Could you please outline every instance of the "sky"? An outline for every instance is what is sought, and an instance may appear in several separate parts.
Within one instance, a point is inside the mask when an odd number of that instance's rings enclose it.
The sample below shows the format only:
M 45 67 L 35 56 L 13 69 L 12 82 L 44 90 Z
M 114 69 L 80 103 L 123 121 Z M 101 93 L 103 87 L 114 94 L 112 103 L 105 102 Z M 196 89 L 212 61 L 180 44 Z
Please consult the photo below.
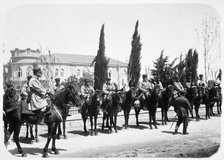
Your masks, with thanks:
M 11 55 L 10 51 L 16 48 L 23 49 L 29 48 L 34 49 L 41 49 L 45 51 L 49 50 L 53 53 L 84 54 L 91 55 L 96 55 L 99 45 L 100 30 L 103 24 L 105 25 L 105 36 L 106 56 L 128 63 L 129 56 L 131 52 L 131 43 L 136 21 L 139 20 L 139 33 L 141 37 L 142 48 L 141 53 L 142 73 L 146 67 L 153 68 L 153 61 L 159 57 L 162 50 L 164 50 L 164 55 L 169 57 L 170 61 L 177 57 L 182 53 L 184 57 L 190 48 L 197 49 L 199 53 L 199 73 L 203 72 L 203 59 L 196 30 L 200 31 L 202 20 L 206 15 L 215 17 L 219 20 L 219 16 L 215 9 L 210 6 L 197 4 L 126 4 L 40 4 L 20 5 L 16 6 L 7 12 L 4 23 L 3 37 L 4 63 L 7 63 Z M 214 55 L 215 59 L 217 56 L 216 67 L 220 60 L 219 55 Z

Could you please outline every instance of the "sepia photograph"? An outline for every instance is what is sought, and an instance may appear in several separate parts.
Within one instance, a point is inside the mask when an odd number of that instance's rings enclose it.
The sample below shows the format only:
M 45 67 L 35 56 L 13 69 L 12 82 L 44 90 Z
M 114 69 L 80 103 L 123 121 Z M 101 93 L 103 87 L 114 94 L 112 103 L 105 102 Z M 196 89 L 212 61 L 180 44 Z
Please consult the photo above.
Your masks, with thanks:
M 2 95 L 1 102 L 2 106 L 1 115 L 1 151 L 5 157 L 12 159 L 24 157 L 31 158 L 162 158 L 205 158 L 218 159 L 224 153 L 222 141 L 222 62 L 222 47 L 221 38 L 223 18 L 220 9 L 223 4 L 222 0 L 193 2 L 188 0 L 172 1 L 166 2 L 162 0 L 158 2 L 142 0 L 103 1 L 99 0 L 94 1 L 88 0 L 82 2 L 78 1 L 60 0 L 53 1 L 33 0 L 10 1 L 2 0 L 1 5 L 1 20 L 0 24 L 1 36 L 1 91 Z

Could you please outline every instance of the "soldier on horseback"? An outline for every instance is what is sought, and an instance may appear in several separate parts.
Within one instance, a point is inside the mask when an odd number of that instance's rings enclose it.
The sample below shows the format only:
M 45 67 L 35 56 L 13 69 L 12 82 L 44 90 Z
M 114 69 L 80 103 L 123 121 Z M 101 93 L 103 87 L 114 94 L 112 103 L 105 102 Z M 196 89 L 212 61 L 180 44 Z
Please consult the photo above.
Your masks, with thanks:
M 176 76 L 175 75 L 173 84 L 174 92 L 173 91 L 174 98 L 177 98 L 178 97 L 180 92 L 185 90 L 184 89 L 184 88 L 181 83 L 178 76 Z
M 144 99 L 149 96 L 152 91 L 154 87 L 154 84 L 153 83 L 149 81 L 146 74 L 143 74 L 142 76 L 142 80 L 139 84 L 139 90 L 144 93 L 142 94 L 144 95 L 143 98 Z
M 31 105 L 32 111 L 37 112 L 35 111 L 40 111 L 38 117 L 37 123 L 40 124 L 44 116 L 44 115 L 49 109 L 48 103 L 46 99 L 47 90 L 43 87 L 39 79 L 42 75 L 42 72 L 40 68 L 38 67 L 33 69 L 34 76 L 30 79 L 29 84 L 31 95 L 30 93 L 31 99 Z
M 55 78 L 55 81 L 56 83 L 54 87 L 54 91 L 55 93 L 64 88 L 64 87 L 60 82 L 60 78 Z
M 84 81 L 84 85 L 81 86 L 81 95 L 82 99 L 84 102 L 84 104 L 89 104 L 90 100 L 90 96 L 94 94 L 95 90 L 94 89 L 90 84 L 90 79 L 85 78 Z M 82 113 L 82 106 L 79 110 L 80 113 Z
M 203 80 L 203 75 L 201 74 L 199 74 L 199 79 L 197 83 L 198 86 L 201 87 L 206 88 L 207 86 L 206 82 Z

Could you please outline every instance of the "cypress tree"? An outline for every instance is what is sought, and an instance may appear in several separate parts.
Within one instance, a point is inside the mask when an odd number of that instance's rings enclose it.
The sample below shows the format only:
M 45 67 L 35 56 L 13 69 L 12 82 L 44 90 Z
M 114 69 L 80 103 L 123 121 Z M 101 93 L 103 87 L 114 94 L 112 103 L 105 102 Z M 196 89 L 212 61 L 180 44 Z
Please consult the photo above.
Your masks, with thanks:
M 140 78 L 141 64 L 140 59 L 141 61 L 141 49 L 142 45 L 140 41 L 140 36 L 138 32 L 138 29 L 139 21 L 137 21 L 135 26 L 135 30 L 132 39 L 132 46 L 131 53 L 129 57 L 128 70 L 128 79 L 129 85 L 134 86 L 136 87 L 138 83 Z
M 108 67 L 109 59 L 106 58 L 105 53 L 105 49 L 104 28 L 104 24 L 103 24 L 101 29 L 99 43 L 99 48 L 96 57 L 94 59 L 92 65 L 95 61 L 94 72 L 94 83 L 95 89 L 103 90 L 102 89 L 103 83 L 104 83 L 107 77 L 108 73 Z

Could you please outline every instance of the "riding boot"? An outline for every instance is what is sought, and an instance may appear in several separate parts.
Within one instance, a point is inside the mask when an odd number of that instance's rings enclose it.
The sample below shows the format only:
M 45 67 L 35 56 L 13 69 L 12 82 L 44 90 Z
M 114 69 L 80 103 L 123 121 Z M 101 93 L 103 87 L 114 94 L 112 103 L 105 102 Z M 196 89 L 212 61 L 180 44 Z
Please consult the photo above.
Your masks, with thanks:
M 44 111 L 40 111 L 37 122 L 37 124 L 44 124 L 42 122 L 45 112 Z

